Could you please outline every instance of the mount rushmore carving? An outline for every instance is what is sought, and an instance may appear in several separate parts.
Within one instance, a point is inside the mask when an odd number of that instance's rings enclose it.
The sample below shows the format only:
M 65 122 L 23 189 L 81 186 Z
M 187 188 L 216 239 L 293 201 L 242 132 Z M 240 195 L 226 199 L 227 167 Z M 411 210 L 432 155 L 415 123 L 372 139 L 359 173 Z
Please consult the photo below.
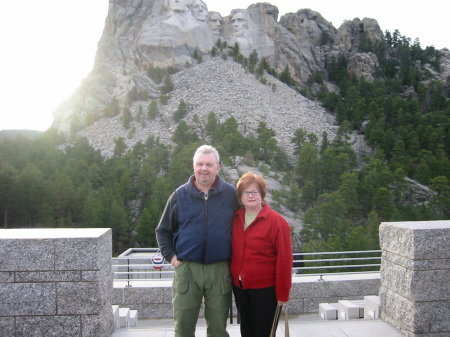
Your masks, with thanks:
M 352 71 L 358 76 L 364 76 L 370 80 L 378 61 L 373 53 L 358 53 L 357 46 L 363 35 L 374 41 L 384 39 L 383 34 L 376 20 L 365 18 L 346 21 L 337 29 L 317 12 L 307 9 L 301 9 L 296 12 L 284 15 L 278 20 L 278 8 L 268 3 L 255 3 L 244 9 L 234 9 L 227 17 L 215 12 L 209 12 L 206 3 L 201 0 L 111 0 L 103 34 L 99 42 L 93 69 L 74 94 L 55 111 L 54 125 L 66 132 L 74 116 L 81 120 L 85 119 L 88 114 L 96 114 L 101 117 L 105 107 L 115 97 L 124 107 L 128 91 L 134 86 L 140 91 L 146 90 L 150 97 L 159 97 L 159 87 L 149 79 L 147 72 L 148 66 L 163 67 L 174 66 L 178 68 L 194 63 L 194 53 L 208 54 L 219 39 L 226 42 L 231 49 L 238 42 L 240 53 L 247 57 L 255 50 L 259 59 L 265 58 L 269 65 L 277 71 L 282 72 L 288 65 L 291 77 L 299 83 L 305 83 L 313 72 L 319 72 L 326 76 L 326 66 L 333 56 L 345 55 L 353 67 Z

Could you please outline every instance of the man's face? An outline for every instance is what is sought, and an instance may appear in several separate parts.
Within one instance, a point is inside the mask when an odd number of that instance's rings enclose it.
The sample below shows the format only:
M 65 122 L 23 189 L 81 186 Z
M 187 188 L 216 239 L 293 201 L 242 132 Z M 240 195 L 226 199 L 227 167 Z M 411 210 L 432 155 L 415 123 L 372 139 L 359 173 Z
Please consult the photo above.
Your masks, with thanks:
M 247 24 L 246 19 L 243 13 L 237 12 L 232 18 L 232 22 L 234 29 L 235 35 L 238 36 L 242 36 L 245 32 L 247 29 Z
M 194 18 L 198 20 L 203 22 L 206 21 L 208 15 L 207 6 L 201 1 L 197 0 L 196 2 L 195 0 L 192 6 L 192 11 Z
M 208 23 L 211 28 L 214 30 L 212 31 L 220 31 L 221 25 L 221 19 L 220 15 L 214 13 L 210 15 Z
M 183 12 L 188 10 L 186 0 L 169 0 L 168 5 L 169 3 L 169 8 L 174 11 L 176 11 Z
M 220 169 L 220 165 L 216 161 L 215 155 L 211 153 L 207 154 L 201 153 L 195 159 L 193 167 L 194 167 L 194 174 L 196 178 L 196 183 L 201 187 L 209 187 L 213 184 Z

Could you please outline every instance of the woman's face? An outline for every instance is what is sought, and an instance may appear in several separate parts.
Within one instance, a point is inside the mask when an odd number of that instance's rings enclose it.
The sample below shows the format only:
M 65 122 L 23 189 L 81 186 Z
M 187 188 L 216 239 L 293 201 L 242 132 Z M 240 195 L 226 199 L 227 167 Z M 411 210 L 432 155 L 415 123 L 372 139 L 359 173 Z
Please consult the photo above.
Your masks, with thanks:
M 261 201 L 262 203 L 261 195 L 258 184 L 254 182 L 253 183 L 246 187 L 243 191 L 243 193 L 241 197 L 241 203 L 242 203 L 246 210 L 250 211 L 254 210 L 258 211 L 261 207 Z

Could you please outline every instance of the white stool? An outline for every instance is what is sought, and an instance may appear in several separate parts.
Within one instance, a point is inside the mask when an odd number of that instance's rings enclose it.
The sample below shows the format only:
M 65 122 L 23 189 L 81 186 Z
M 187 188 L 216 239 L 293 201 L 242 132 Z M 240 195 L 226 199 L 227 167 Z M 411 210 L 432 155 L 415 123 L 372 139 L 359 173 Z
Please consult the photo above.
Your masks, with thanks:
M 120 323 L 120 327 L 127 328 L 129 327 L 130 323 L 130 309 L 128 308 L 119 308 L 119 315 Z
M 138 311 L 136 310 L 130 310 L 130 327 L 137 327 L 138 325 Z
M 365 306 L 364 319 L 379 319 L 380 317 L 380 300 L 379 296 L 364 296 L 364 304 Z
M 320 303 L 319 306 L 319 313 L 322 320 L 337 320 L 338 318 L 338 304 L 336 303 L 331 304 L 329 303 Z
M 348 300 L 339 300 L 338 303 L 339 307 L 338 312 L 338 319 L 340 320 L 359 319 L 359 307 Z
M 114 328 L 116 329 L 120 328 L 119 311 L 119 305 L 112 305 L 114 321 Z
M 365 303 L 364 300 L 352 300 L 351 302 L 357 306 L 359 307 L 359 318 L 364 318 Z

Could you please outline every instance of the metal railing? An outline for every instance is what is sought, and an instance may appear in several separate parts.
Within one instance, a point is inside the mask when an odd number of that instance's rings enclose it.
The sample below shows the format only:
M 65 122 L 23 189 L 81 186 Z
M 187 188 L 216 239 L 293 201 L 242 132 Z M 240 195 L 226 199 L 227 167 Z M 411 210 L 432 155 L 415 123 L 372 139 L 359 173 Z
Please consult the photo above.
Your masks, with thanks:
M 292 270 L 293 277 L 312 276 L 320 276 L 320 280 L 325 275 L 331 275 L 365 273 L 376 273 L 380 271 L 381 261 L 381 250 L 368 250 L 366 251 L 326 252 L 312 253 L 293 253 L 294 261 Z M 156 264 L 151 261 L 153 256 L 149 255 L 148 257 L 140 256 L 135 257 L 129 256 L 112 258 L 112 266 L 114 282 L 124 282 L 126 286 L 132 286 L 133 282 L 173 280 L 174 269 L 170 263 Z
M 324 275 L 330 275 L 368 273 L 376 273 L 380 271 L 381 263 L 381 250 L 367 250 L 365 251 L 324 252 L 312 253 L 293 253 L 294 257 L 293 276 L 319 276 L 321 280 Z

